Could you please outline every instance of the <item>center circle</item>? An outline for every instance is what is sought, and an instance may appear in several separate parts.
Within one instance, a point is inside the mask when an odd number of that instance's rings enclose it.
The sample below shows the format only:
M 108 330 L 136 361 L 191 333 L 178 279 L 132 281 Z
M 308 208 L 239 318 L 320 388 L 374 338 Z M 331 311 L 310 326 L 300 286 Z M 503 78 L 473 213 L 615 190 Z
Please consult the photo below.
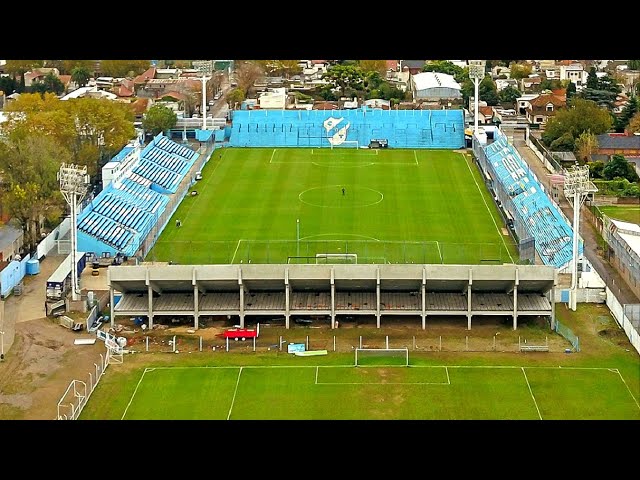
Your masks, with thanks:
M 312 206 L 328 208 L 347 208 L 371 206 L 380 203 L 383 199 L 383 194 L 376 190 L 367 187 L 343 185 L 331 185 L 325 186 L 315 187 L 305 190 L 299 194 L 299 200 L 304 203 Z

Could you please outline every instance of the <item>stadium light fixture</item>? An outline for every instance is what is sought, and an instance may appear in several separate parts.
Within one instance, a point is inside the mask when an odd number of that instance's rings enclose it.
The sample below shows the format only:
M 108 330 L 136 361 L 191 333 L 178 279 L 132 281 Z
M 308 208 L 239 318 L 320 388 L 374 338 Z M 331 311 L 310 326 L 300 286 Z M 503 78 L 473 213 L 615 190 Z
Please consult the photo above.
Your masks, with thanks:
M 60 190 L 65 199 L 70 206 L 71 214 L 71 252 L 72 256 L 71 275 L 71 280 L 72 300 L 77 301 L 79 298 L 77 271 L 77 211 L 78 205 L 87 193 L 90 180 L 86 166 L 77 166 L 73 164 L 67 164 L 63 163 L 61 166 L 57 176 L 60 183 Z
M 202 120 L 202 129 L 205 130 L 207 129 L 206 123 L 207 119 L 206 106 L 207 106 L 206 93 L 206 81 L 211 78 L 212 73 L 213 69 L 213 60 L 196 60 L 192 62 L 193 68 L 199 71 L 202 75 L 202 104 L 201 108 Z
M 581 206 L 588 194 L 598 190 L 594 183 L 589 180 L 589 169 L 588 165 L 580 166 L 577 164 L 565 172 L 564 187 L 564 194 L 567 199 L 573 198 L 573 243 L 572 266 L 571 265 L 572 275 L 569 302 L 569 306 L 574 312 L 577 307 L 577 286 L 578 264 L 578 246 L 579 226 L 580 210 Z
M 474 102 L 475 106 L 474 113 L 474 135 L 478 128 L 478 119 L 479 85 L 480 81 L 484 78 L 485 74 L 485 70 L 486 60 L 468 60 L 469 68 L 469 77 L 474 83 L 475 90 L 474 91 Z

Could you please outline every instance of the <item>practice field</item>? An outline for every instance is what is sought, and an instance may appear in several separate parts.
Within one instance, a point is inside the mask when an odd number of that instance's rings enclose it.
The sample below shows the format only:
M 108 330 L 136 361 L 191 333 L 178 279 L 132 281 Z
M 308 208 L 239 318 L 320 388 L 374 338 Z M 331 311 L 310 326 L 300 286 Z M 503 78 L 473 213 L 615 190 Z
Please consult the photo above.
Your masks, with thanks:
M 598 207 L 601 212 L 607 215 L 611 218 L 617 220 L 639 224 L 640 222 L 640 205 L 602 205 Z
M 145 369 L 124 393 L 128 399 L 113 397 L 109 403 L 109 412 L 102 411 L 100 418 L 125 419 L 183 419 L 244 420 L 248 419 L 295 420 L 320 419 L 328 420 L 357 419 L 365 420 L 468 419 L 552 420 L 581 419 L 640 419 L 640 406 L 618 369 L 539 366 L 520 367 L 516 366 L 368 366 L 311 365 L 307 366 L 277 366 L 165 367 Z M 81 418 L 91 418 L 86 409 Z
M 470 155 L 450 150 L 404 150 L 264 148 L 229 148 L 216 150 L 202 172 L 203 178 L 192 187 L 198 194 L 186 196 L 147 256 L 147 261 L 169 261 L 182 264 L 241 263 L 458 263 L 465 264 L 517 262 L 517 251 Z

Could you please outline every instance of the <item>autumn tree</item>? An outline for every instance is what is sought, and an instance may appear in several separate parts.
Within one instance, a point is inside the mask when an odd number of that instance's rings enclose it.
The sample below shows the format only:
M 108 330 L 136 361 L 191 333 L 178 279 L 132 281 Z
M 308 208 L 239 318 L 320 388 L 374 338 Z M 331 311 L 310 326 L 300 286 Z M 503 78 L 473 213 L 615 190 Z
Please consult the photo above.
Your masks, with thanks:
M 7 142 L 0 149 L 0 168 L 3 172 L 3 183 L 5 187 L 2 193 L 2 200 L 10 215 L 18 220 L 23 229 L 26 247 L 31 251 L 40 240 L 41 224 L 55 226 L 63 212 L 65 202 L 60 192 L 57 174 L 62 163 L 69 163 L 71 159 L 68 151 L 52 137 L 39 135 L 31 135 L 17 143 Z
M 363 73 L 376 72 L 382 77 L 386 76 L 387 67 L 386 64 L 386 60 L 359 60 L 358 65 Z
M 49 92 L 60 95 L 64 92 L 65 88 L 64 84 L 56 74 L 51 71 L 47 73 L 43 79 L 33 82 L 30 88 L 31 93 L 38 93 L 43 94 Z
M 555 116 L 548 120 L 541 137 L 544 144 L 550 146 L 558 139 L 564 136 L 563 144 L 566 144 L 566 139 L 570 137 L 574 141 L 584 132 L 589 131 L 595 135 L 598 135 L 606 132 L 611 128 L 612 122 L 612 118 L 609 112 L 592 101 L 575 97 L 566 109 L 561 109 L 557 111 Z M 568 150 L 574 150 L 574 146 Z
M 640 112 L 637 112 L 630 120 L 628 128 L 632 133 L 640 133 Z
M 531 74 L 532 70 L 532 66 L 527 64 L 522 64 L 513 62 L 510 66 L 510 78 L 514 79 L 518 79 L 527 78 Z
M 575 154 L 578 159 L 587 162 L 590 158 L 593 153 L 597 151 L 598 147 L 598 143 L 596 135 L 587 130 L 587 131 L 581 133 L 575 141 Z
M 144 72 L 150 67 L 151 63 L 149 60 L 100 60 L 100 70 L 102 75 L 114 77 L 134 77 Z
M 235 73 L 235 77 L 238 89 L 242 90 L 243 96 L 245 96 L 249 90 L 254 84 L 256 80 L 264 75 L 264 69 L 260 64 L 253 61 L 241 61 L 236 63 Z

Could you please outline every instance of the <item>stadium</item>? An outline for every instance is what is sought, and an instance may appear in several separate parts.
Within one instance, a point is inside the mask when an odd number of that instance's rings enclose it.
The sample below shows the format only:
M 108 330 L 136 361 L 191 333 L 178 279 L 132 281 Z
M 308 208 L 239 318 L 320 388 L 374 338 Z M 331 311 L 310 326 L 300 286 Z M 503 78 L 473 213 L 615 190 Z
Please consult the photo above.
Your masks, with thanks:
M 387 111 L 366 108 L 340 111 L 235 111 L 229 124 L 195 149 L 160 134 L 144 147 L 139 141 L 128 146 L 106 166 L 106 187 L 78 216 L 78 251 L 135 259 L 135 265 L 113 265 L 108 268 L 110 330 L 97 332 L 108 350 L 87 383 L 74 379 L 58 404 L 57 419 L 531 419 L 638 418 L 639 406 L 623 380 L 636 366 L 629 361 L 621 370 L 561 361 L 559 355 L 579 351 L 578 339 L 556 319 L 557 273 L 569 267 L 573 231 L 550 201 L 505 134 L 497 130 L 491 142 L 474 138 L 470 149 L 466 147 L 463 110 Z M 127 356 L 127 369 L 116 368 L 130 351 L 161 354 Z M 529 362 L 512 354 L 541 355 L 527 352 L 550 352 Z M 125 339 L 116 327 L 133 321 Z M 103 376 L 109 364 L 118 373 Z M 465 361 L 460 352 L 477 353 Z
M 462 319 L 469 330 L 475 318 L 508 317 L 515 328 L 527 318 L 545 317 L 553 329 L 556 272 L 568 267 L 572 254 L 572 231 L 502 132 L 497 131 L 492 142 L 474 141 L 471 149 L 465 148 L 464 110 L 386 110 L 364 107 L 359 109 L 290 111 L 234 110 L 231 122 L 196 151 L 161 134 L 143 147 L 139 141 L 128 146 L 105 167 L 105 188 L 78 217 L 78 250 L 97 255 L 135 257 L 139 264 L 109 268 L 111 323 L 119 317 L 146 317 L 150 326 L 179 317 L 199 329 L 201 319 L 224 317 L 241 327 L 269 319 L 282 319 L 287 328 L 296 320 L 310 316 L 333 329 L 337 323 L 354 321 L 380 325 L 408 315 L 426 329 L 427 319 L 443 317 Z

